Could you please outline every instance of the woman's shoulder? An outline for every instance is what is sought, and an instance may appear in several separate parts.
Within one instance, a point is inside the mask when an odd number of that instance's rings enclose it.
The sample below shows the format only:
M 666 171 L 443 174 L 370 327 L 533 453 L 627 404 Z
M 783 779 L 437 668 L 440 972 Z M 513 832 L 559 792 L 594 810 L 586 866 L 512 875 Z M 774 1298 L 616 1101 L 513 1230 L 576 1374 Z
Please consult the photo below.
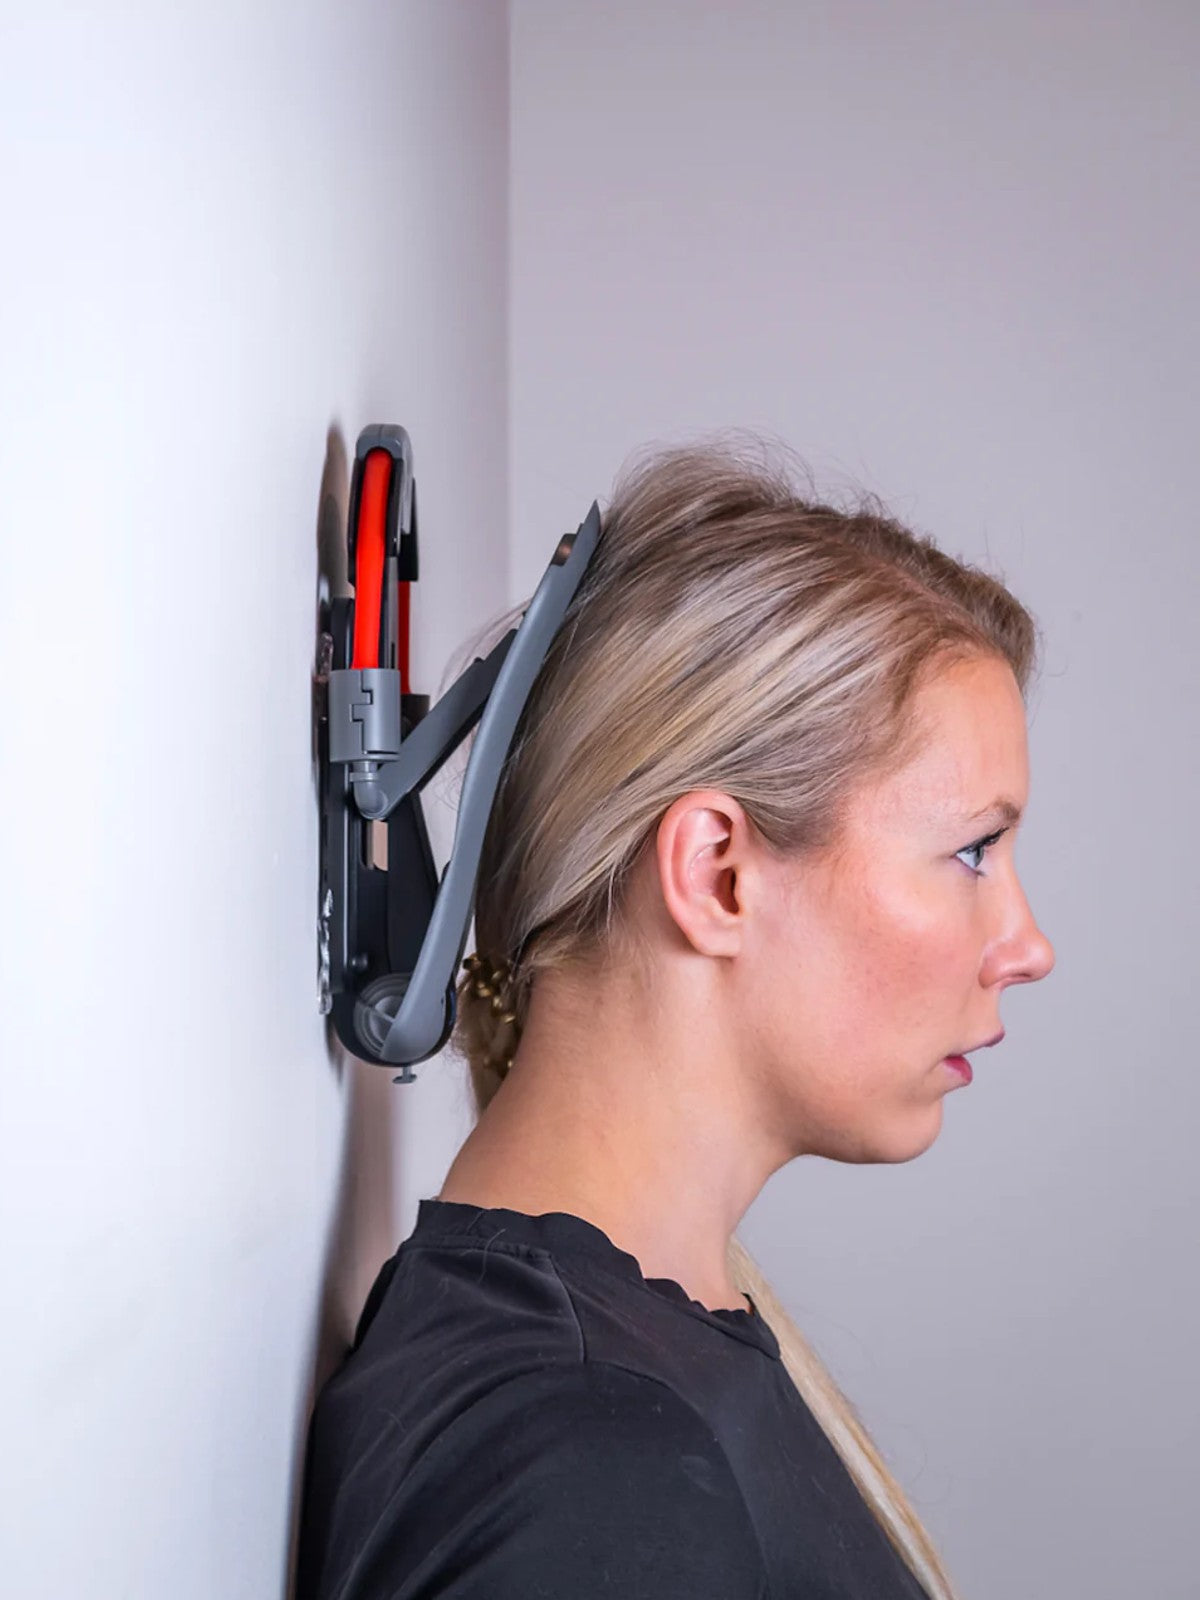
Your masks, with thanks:
M 331 1548 L 353 1550 L 369 1531 L 375 1552 L 371 1587 L 353 1591 L 356 1600 L 418 1592 L 437 1593 L 454 1579 L 464 1600 L 526 1596 L 551 1575 L 557 1592 L 579 1597 L 620 1592 L 749 1599 L 765 1594 L 765 1573 L 753 1523 L 723 1448 L 705 1419 L 667 1383 L 610 1362 L 556 1363 L 502 1376 L 429 1438 L 416 1458 L 408 1451 L 401 1419 L 392 1417 L 386 1447 L 359 1451 L 353 1495 L 311 1513 L 323 1521 Z
M 469 1596 L 529 1594 L 532 1577 L 552 1573 L 559 1592 L 586 1598 L 596 1573 L 608 1573 L 603 1591 L 749 1597 L 765 1592 L 755 1528 L 711 1406 L 715 1395 L 726 1410 L 743 1379 L 775 1364 L 650 1288 L 628 1257 L 615 1270 L 599 1242 L 556 1223 L 553 1237 L 516 1219 L 429 1208 L 425 1223 L 381 1269 L 363 1307 L 353 1347 L 319 1396 L 312 1420 L 304 1520 L 306 1560 L 330 1561 L 330 1572 L 368 1541 L 379 1553 L 379 1587 L 345 1590 L 345 1600 L 435 1592 L 456 1573 L 471 1572 Z M 297 1591 L 297 1600 L 344 1592 L 323 1580 Z M 447 1231 L 431 1224 L 448 1218 L 461 1224 Z

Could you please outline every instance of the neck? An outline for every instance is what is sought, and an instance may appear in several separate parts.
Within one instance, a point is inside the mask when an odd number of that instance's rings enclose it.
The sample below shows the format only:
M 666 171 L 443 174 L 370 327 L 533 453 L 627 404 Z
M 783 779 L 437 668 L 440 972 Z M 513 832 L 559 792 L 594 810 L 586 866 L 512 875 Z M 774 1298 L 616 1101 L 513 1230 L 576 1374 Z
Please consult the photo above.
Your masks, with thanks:
M 534 1215 L 555 1209 L 579 1216 L 603 1230 L 617 1247 L 633 1254 L 645 1276 L 670 1278 L 708 1309 L 747 1307 L 729 1276 L 726 1254 L 729 1239 L 766 1178 L 783 1160 L 768 1153 L 756 1132 L 750 1095 L 730 1088 L 746 1082 L 710 1034 L 690 1037 L 661 1003 L 643 1017 L 628 996 L 603 995 L 592 987 L 531 1008 L 513 1066 L 454 1160 L 438 1197 L 481 1206 L 501 1206 Z M 626 1019 L 615 1033 L 612 1018 Z

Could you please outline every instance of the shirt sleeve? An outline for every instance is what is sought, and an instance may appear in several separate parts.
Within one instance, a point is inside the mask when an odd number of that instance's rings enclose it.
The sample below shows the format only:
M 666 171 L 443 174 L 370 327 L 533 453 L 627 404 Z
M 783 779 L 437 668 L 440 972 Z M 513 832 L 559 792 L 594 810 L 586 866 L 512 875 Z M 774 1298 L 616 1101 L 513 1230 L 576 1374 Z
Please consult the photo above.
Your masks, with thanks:
M 368 1541 L 343 1600 L 630 1600 L 765 1600 L 767 1583 L 757 1536 L 727 1456 L 701 1416 L 666 1384 L 610 1364 L 588 1363 L 548 1369 L 506 1380 L 455 1420 L 424 1455 Z

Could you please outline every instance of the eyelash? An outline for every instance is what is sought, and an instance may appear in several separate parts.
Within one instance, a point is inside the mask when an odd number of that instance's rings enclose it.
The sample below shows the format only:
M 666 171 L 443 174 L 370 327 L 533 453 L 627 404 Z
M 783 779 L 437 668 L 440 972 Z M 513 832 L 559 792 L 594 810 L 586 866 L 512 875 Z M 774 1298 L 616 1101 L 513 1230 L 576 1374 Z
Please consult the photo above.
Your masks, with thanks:
M 996 832 L 984 837 L 965 847 L 960 851 L 956 853 L 956 858 L 971 852 L 982 851 L 994 844 L 1007 832 L 1007 828 L 1002 828 Z M 977 876 L 982 875 L 978 867 L 967 866 L 969 870 Z

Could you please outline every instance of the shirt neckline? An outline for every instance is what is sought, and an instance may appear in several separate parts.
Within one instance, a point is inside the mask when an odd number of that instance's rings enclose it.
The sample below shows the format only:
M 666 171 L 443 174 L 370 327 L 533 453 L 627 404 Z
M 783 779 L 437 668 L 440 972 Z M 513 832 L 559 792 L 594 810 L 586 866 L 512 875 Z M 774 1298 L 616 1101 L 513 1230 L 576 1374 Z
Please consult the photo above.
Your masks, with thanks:
M 432 1197 L 419 1199 L 417 1219 L 411 1238 L 431 1242 L 434 1237 L 469 1238 L 491 1243 L 503 1234 L 508 1242 L 546 1251 L 552 1255 L 583 1255 L 590 1265 L 636 1284 L 727 1333 L 759 1349 L 775 1360 L 781 1360 L 779 1341 L 749 1295 L 751 1308 L 709 1308 L 691 1297 L 675 1279 L 645 1276 L 635 1255 L 618 1247 L 606 1232 L 597 1225 L 573 1213 L 558 1211 L 531 1214 L 504 1207 L 486 1207 Z

